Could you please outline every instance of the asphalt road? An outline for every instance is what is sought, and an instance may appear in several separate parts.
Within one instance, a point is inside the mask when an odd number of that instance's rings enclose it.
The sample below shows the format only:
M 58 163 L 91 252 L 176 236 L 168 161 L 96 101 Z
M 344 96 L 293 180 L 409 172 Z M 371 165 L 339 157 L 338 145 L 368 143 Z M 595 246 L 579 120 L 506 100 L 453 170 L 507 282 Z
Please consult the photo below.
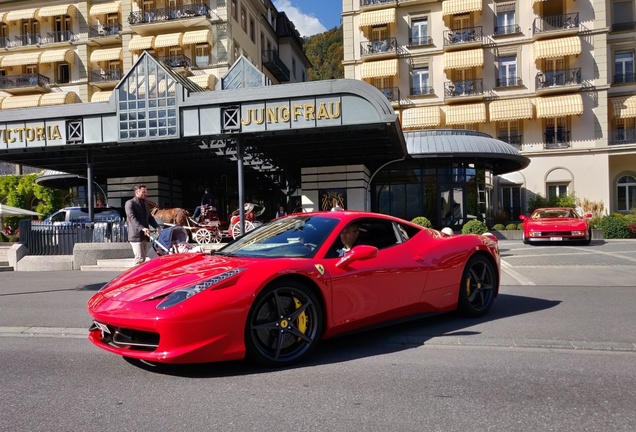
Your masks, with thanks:
M 323 342 L 308 363 L 291 369 L 267 370 L 242 362 L 161 368 L 132 364 L 92 346 L 85 338 L 90 319 L 84 306 L 89 297 L 116 274 L 94 272 L 18 272 L 2 274 L 0 286 L 0 431 L 201 431 L 304 430 L 327 431 L 636 431 L 636 284 L 633 272 L 636 256 L 636 241 L 593 242 L 590 246 L 535 246 L 502 240 L 503 269 L 501 293 L 490 316 L 475 320 L 459 318 L 451 313 Z

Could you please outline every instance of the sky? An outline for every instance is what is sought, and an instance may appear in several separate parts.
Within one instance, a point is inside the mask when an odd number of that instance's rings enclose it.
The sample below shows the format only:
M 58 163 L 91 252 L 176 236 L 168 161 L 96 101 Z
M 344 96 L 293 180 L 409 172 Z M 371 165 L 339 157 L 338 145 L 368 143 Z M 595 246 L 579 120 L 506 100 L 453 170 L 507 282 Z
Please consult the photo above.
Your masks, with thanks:
M 309 36 L 324 32 L 335 27 L 339 27 L 341 18 L 342 8 L 342 0 L 273 0 L 273 4 L 279 12 L 285 12 L 288 17 L 295 25 L 301 36 Z

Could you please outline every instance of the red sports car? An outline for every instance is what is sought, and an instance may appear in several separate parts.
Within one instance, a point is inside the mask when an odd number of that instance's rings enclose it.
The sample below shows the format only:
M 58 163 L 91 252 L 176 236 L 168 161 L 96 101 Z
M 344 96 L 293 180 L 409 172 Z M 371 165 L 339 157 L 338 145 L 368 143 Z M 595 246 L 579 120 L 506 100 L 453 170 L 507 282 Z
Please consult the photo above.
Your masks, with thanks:
M 198 363 L 248 358 L 265 365 L 285 366 L 300 361 L 310 353 L 321 340 L 365 327 L 424 313 L 458 310 L 469 316 L 482 316 L 490 310 L 499 288 L 500 253 L 496 238 L 472 234 L 451 236 L 387 215 L 354 211 L 338 211 L 295 214 L 266 223 L 215 252 L 174 254 L 158 257 L 125 272 L 106 285 L 89 300 L 88 310 L 94 321 L 89 332 L 89 340 L 99 347 L 121 356 L 159 363 Z
M 589 244 L 591 240 L 591 230 L 588 219 L 593 216 L 590 212 L 583 216 L 578 214 L 576 210 L 572 208 L 560 207 L 555 208 L 540 208 L 535 210 L 529 217 L 521 214 L 520 218 L 523 222 L 523 243 L 544 241 L 555 242 L 577 241 L 585 244 Z

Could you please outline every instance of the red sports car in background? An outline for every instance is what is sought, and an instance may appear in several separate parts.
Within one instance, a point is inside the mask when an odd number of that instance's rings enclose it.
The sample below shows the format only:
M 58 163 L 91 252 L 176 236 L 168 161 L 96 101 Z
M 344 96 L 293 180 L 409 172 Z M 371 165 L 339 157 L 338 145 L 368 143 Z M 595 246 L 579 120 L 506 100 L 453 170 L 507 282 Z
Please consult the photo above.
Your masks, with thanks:
M 94 321 L 89 332 L 89 340 L 99 347 L 121 356 L 159 363 L 196 363 L 249 358 L 262 364 L 281 366 L 292 364 L 305 358 L 321 340 L 368 326 L 418 314 L 458 310 L 468 316 L 480 317 L 490 311 L 499 288 L 500 253 L 496 238 L 472 234 L 451 236 L 386 215 L 353 211 L 297 213 L 270 221 L 213 253 L 185 253 L 162 256 L 130 269 L 106 285 L 89 300 L 88 310 Z M 357 242 L 347 253 L 340 239 L 351 234 L 353 223 L 358 234 Z
M 523 243 L 546 241 L 551 242 L 558 242 L 575 241 L 589 244 L 591 240 L 591 228 L 588 220 L 593 214 L 587 213 L 584 217 L 578 214 L 576 210 L 572 208 L 560 207 L 555 208 L 540 208 L 535 210 L 529 217 L 521 214 L 520 218 L 523 222 Z

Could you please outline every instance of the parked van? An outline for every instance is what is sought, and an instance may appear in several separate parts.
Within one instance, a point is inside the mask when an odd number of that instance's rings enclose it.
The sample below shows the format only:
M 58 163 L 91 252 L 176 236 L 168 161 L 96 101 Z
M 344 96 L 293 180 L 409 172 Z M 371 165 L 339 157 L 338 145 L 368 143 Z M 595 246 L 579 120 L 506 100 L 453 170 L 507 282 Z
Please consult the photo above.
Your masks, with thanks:
M 48 224 L 71 223 L 83 223 L 90 222 L 88 211 L 88 208 L 84 207 L 67 207 L 57 211 L 45 219 L 43 223 Z M 115 222 L 125 218 L 125 214 L 122 209 L 111 207 L 101 207 L 97 208 L 94 208 L 94 222 Z

